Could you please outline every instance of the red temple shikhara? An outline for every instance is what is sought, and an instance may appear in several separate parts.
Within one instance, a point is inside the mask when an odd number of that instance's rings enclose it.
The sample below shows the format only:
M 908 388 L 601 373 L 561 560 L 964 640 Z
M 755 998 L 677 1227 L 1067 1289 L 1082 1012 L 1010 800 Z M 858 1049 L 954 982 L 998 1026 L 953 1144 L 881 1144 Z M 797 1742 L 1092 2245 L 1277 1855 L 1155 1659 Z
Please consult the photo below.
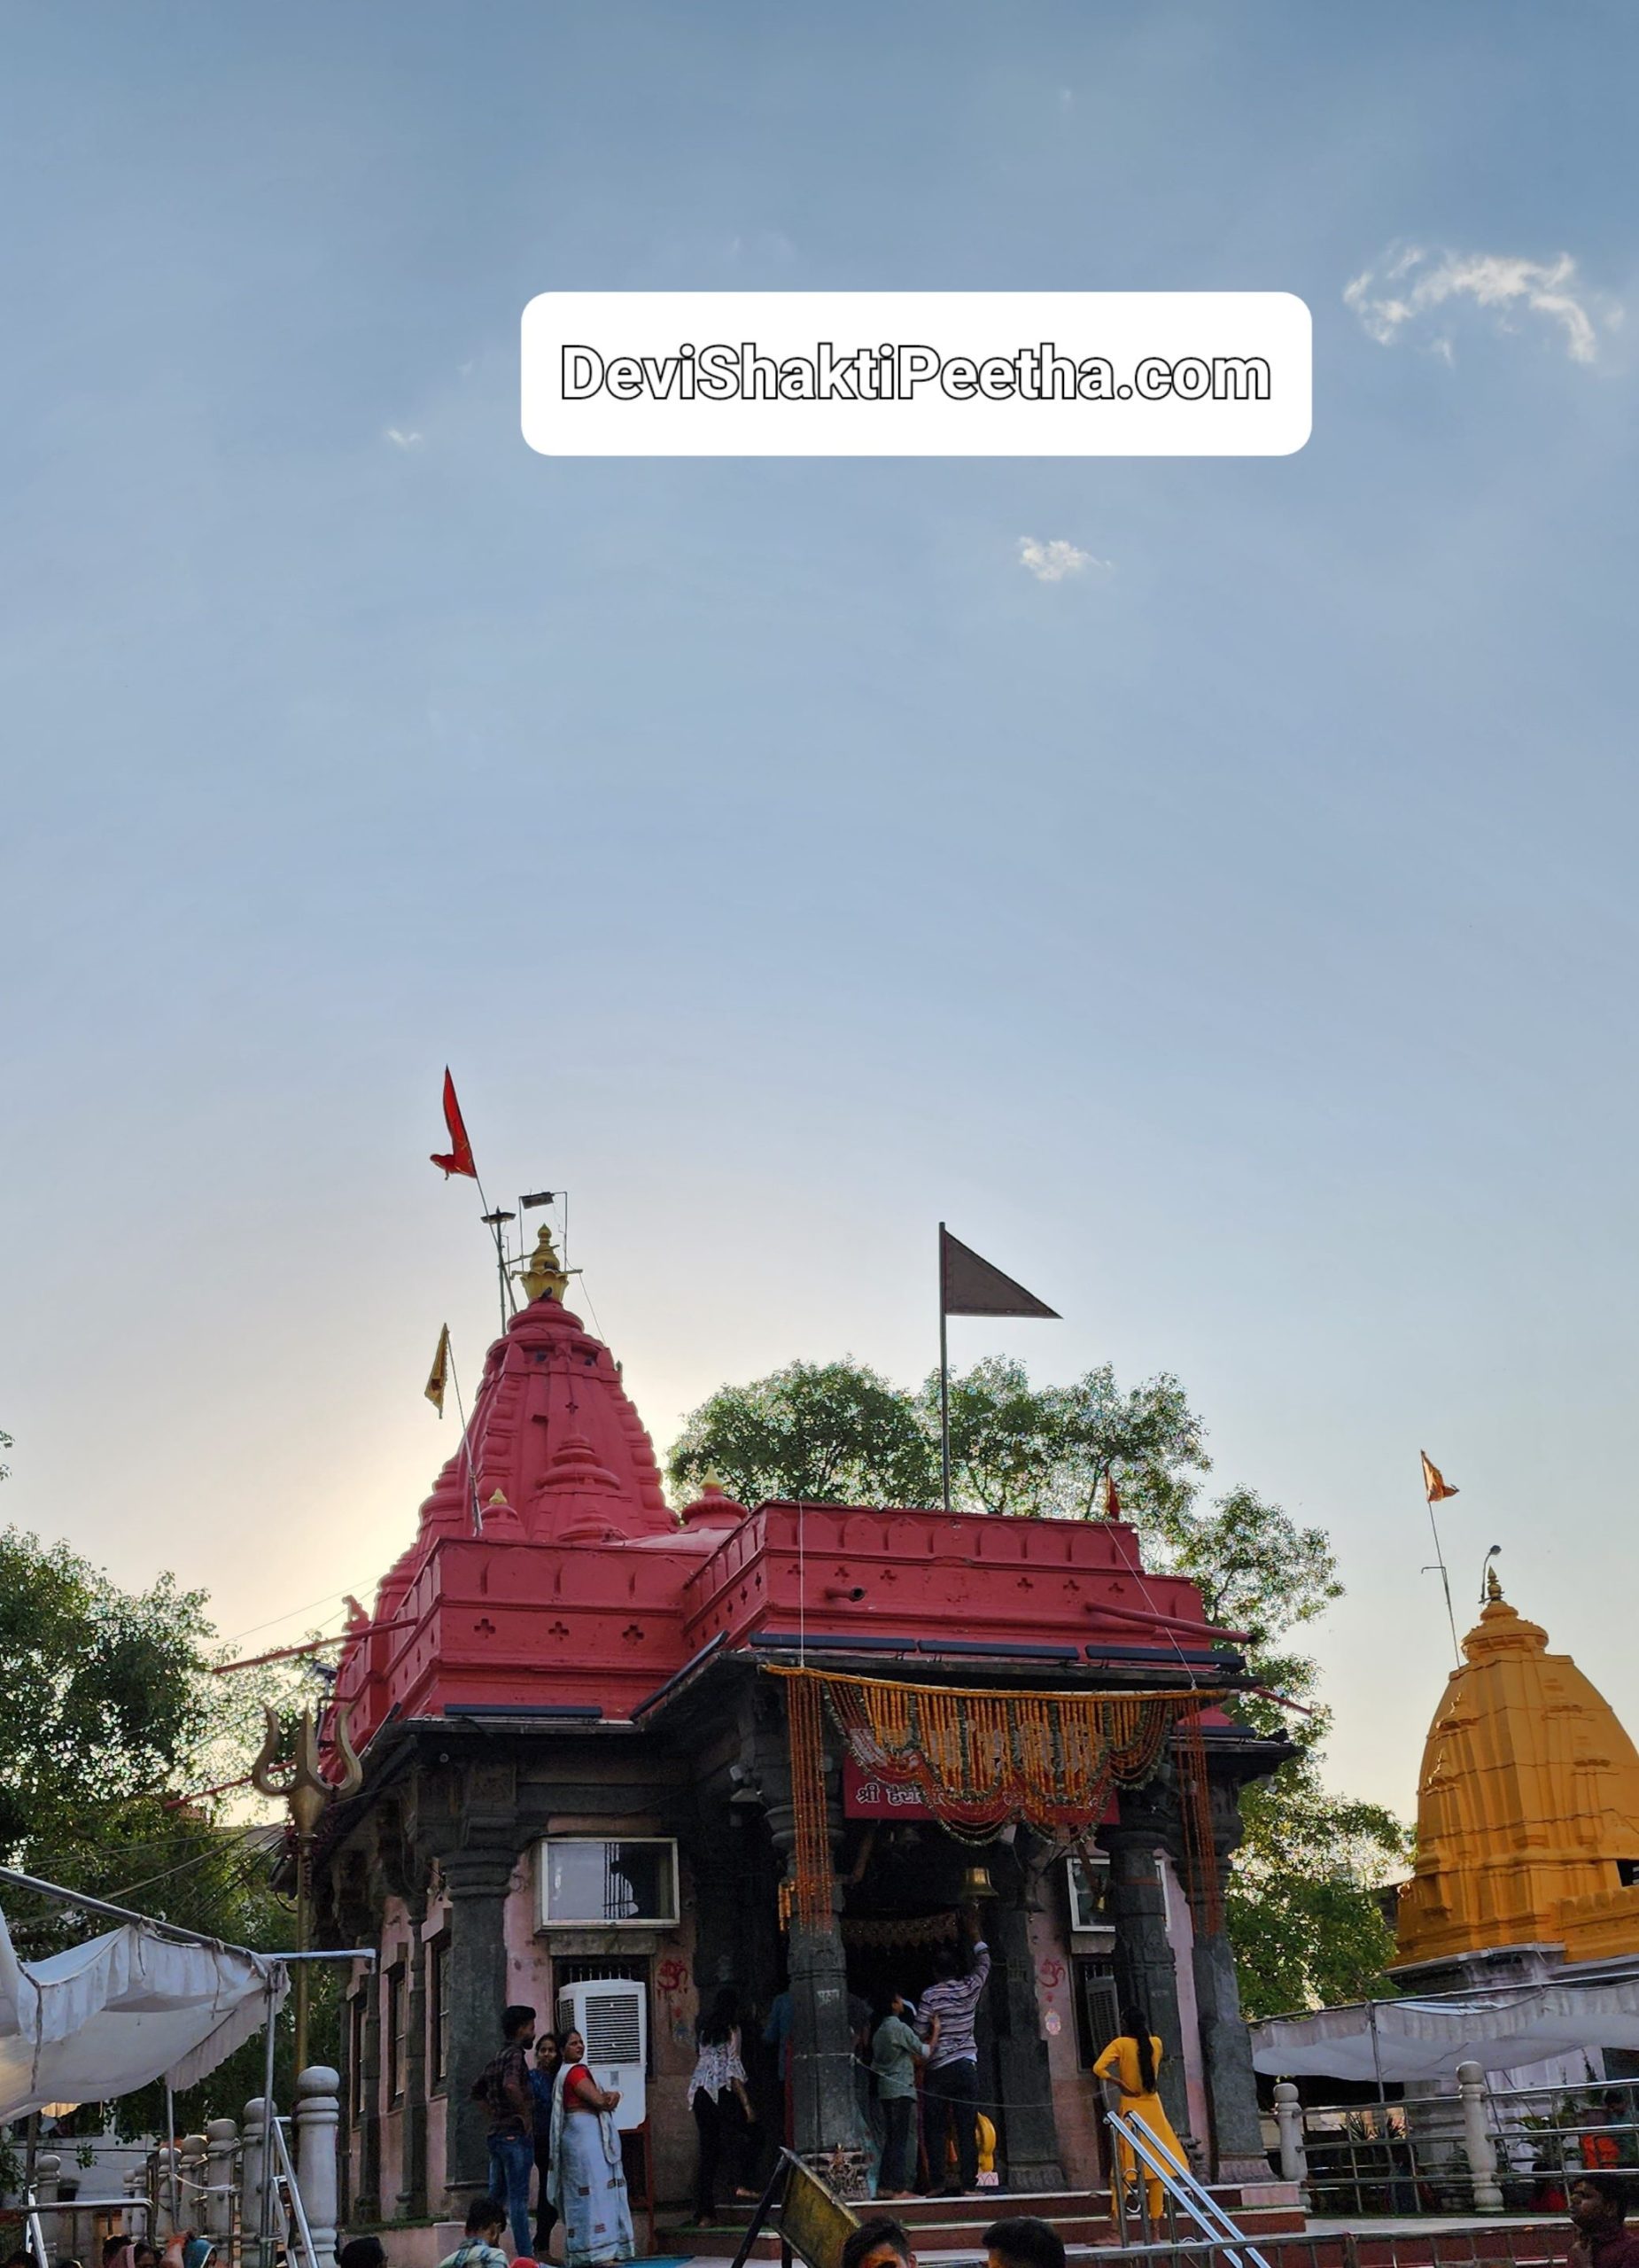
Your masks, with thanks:
M 959 1904 L 978 1897 L 994 1965 L 979 2022 L 979 2095 L 996 2127 L 1002 2186 L 1037 2193 L 1093 2190 L 1105 2179 L 1092 2062 L 1135 1997 L 1164 2041 L 1166 2108 L 1220 2181 L 1270 2178 L 1217 1883 L 1239 1833 L 1239 1790 L 1293 1752 L 1235 1720 L 1246 1665 L 1186 1580 L 1145 1573 L 1134 1531 L 1118 1519 L 1030 1522 L 916 1508 L 734 1503 L 717 1488 L 676 1513 L 615 1359 L 560 1301 L 565 1281 L 544 1236 L 524 1307 L 492 1348 L 464 1441 L 423 1507 L 417 1534 L 348 1639 L 334 1689 L 365 1769 L 361 1792 L 333 1807 L 314 1867 L 318 1929 L 331 1944 L 377 1946 L 379 1963 L 354 1977 L 344 2031 L 350 2219 L 438 2221 L 487 2182 L 485 2111 L 470 2087 L 498 2046 L 504 2005 L 531 2002 L 548 2026 L 563 1991 L 589 1980 L 623 1979 L 641 2010 L 645 2132 L 660 2199 L 687 2197 L 695 2141 L 686 2101 L 696 2012 L 723 1982 L 749 2006 L 748 2055 L 765 2132 L 858 2168 L 868 2140 L 853 2062 L 851 2005 L 924 1988 Z M 789 1990 L 789 2092 L 759 2042 L 762 2019 Z

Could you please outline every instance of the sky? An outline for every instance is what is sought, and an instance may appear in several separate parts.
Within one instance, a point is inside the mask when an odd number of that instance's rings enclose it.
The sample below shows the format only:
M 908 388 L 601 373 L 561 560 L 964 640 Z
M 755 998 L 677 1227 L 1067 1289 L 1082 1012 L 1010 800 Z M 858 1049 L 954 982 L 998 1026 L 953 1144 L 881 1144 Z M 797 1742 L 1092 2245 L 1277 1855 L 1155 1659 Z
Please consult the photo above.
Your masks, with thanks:
M 910 1383 L 936 1360 L 935 1224 L 940 1220 L 1063 1312 L 1061 1324 L 952 1324 L 953 1360 L 1016 1352 L 1044 1379 L 1177 1372 L 1208 1425 L 1216 1486 L 1246 1482 L 1332 1535 L 1348 1595 L 1310 1634 L 1333 1709 L 1332 1781 L 1406 1810 L 1450 1654 L 1417 1464 L 1425 1448 L 1461 1492 L 1441 1512 L 1461 1623 L 1493 1542 L 1505 1587 L 1639 1728 L 1629 1406 L 1638 1365 L 1633 637 L 1639 237 L 1629 113 L 1639 25 L 1622 1 L 1408 0 L 1319 10 L 1301 0 L 950 0 L 326 5 L 12 0 L 1 21 L 0 998 L 7 1096 L 0 1200 L 0 1425 L 15 1437 L 0 1512 L 142 1585 L 167 1568 L 208 1591 L 223 1636 L 274 1644 L 336 1619 L 400 1552 L 452 1436 L 421 1395 L 440 1324 L 474 1380 L 496 1310 L 472 1193 L 430 1167 L 448 1061 L 491 1195 L 565 1186 L 581 1293 L 660 1447 L 718 1383 L 847 1351 Z M 519 438 L 517 331 L 526 299 L 547 290 L 1285 290 L 1314 315 L 1314 435 L 1279 460 L 548 461 Z

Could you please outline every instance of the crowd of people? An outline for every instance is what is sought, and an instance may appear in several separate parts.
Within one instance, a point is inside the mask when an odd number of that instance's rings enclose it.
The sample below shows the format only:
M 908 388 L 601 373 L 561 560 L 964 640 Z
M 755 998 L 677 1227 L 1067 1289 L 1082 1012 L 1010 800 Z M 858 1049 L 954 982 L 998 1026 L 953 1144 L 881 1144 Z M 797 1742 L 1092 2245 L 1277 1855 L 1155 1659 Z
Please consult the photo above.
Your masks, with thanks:
M 508 2230 L 516 2256 L 546 2262 L 560 2222 L 563 2268 L 618 2268 L 634 2256 L 633 2217 L 616 2114 L 621 2098 L 594 2078 L 580 2033 L 538 2032 L 535 2010 L 521 2004 L 505 2011 L 503 2044 L 473 2089 L 489 2112 L 490 2194 L 475 2204 L 462 2244 L 442 2268 L 498 2268 L 496 2236 Z M 933 1956 L 934 1978 L 917 2000 L 889 1987 L 875 2005 L 851 1999 L 858 2109 L 876 2146 L 875 2194 L 882 2202 L 978 2194 L 982 2139 L 995 2140 L 980 2093 L 975 2022 L 992 1966 L 975 1909 L 966 1908 Z M 733 1986 L 720 1987 L 697 2021 L 687 2102 L 696 2129 L 696 2171 L 690 2227 L 715 2224 L 723 2201 L 755 2201 L 760 2133 L 744 2057 L 742 2005 Z M 1162 2047 L 1139 2010 L 1130 2009 L 1094 2068 L 1111 2101 L 1147 2129 L 1161 2152 L 1183 2170 L 1187 2164 L 1156 2091 Z M 761 2036 L 775 2055 L 782 2091 L 789 2080 L 791 1999 L 778 1995 Z M 1161 2182 L 1145 2170 L 1151 2218 L 1161 2219 Z M 1130 2185 L 1138 2173 L 1130 2144 L 1122 2143 L 1122 2175 Z

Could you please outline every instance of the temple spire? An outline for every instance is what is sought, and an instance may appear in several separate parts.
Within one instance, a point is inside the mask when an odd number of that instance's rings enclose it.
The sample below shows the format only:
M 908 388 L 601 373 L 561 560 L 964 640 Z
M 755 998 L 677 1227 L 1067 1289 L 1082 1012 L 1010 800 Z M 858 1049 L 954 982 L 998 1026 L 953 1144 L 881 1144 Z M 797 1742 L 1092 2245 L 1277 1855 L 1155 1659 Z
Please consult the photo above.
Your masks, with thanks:
M 561 1301 L 569 1279 L 556 1250 L 550 1224 L 545 1223 L 540 1230 L 534 1251 L 530 1254 L 522 1270 L 522 1280 L 531 1304 L 546 1296 Z

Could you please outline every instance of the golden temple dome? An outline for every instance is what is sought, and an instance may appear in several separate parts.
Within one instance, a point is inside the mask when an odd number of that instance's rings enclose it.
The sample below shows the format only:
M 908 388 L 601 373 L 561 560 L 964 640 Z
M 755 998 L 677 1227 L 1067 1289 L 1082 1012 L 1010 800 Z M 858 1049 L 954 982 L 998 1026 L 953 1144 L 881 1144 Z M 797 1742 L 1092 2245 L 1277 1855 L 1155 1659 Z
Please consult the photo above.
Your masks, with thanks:
M 1639 1753 L 1610 1706 L 1569 1656 L 1548 1651 L 1547 1634 L 1504 1601 L 1493 1572 L 1480 1623 L 1463 1642 L 1464 1663 L 1451 1674 L 1426 1742 L 1419 1785 L 1416 1874 L 1399 1894 L 1397 1967 L 1503 1946 L 1563 1944 L 1568 1961 L 1639 1952 Z

